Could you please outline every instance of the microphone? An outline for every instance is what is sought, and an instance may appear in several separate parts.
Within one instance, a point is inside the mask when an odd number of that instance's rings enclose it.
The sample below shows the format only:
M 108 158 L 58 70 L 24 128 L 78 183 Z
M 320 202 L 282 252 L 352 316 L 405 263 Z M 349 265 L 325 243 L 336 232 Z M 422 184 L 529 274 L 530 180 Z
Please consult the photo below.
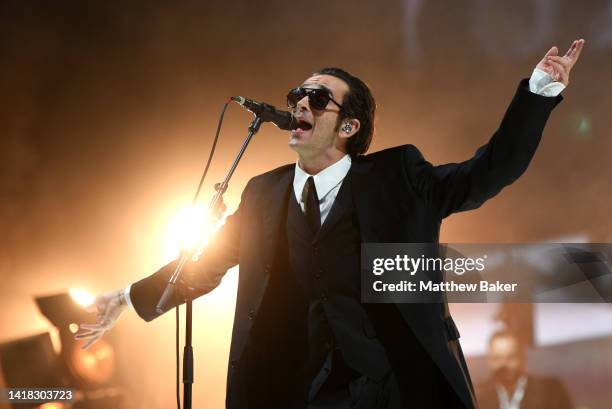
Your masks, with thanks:
M 239 96 L 232 96 L 231 99 L 236 102 L 249 111 L 258 116 L 265 122 L 271 122 L 276 125 L 279 129 L 286 130 L 290 130 L 297 129 L 297 125 L 291 113 L 277 109 L 273 106 L 265 103 L 262 103 Z

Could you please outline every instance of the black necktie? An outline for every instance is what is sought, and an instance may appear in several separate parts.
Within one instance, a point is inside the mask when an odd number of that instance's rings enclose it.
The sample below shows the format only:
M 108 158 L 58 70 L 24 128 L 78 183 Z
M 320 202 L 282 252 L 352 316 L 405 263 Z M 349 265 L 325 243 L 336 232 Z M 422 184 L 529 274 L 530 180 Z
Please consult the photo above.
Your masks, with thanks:
M 308 223 L 313 233 L 317 233 L 320 228 L 321 224 L 319 201 L 314 181 L 314 179 L 311 175 L 307 180 L 302 193 L 302 199 L 305 204 L 305 212 Z

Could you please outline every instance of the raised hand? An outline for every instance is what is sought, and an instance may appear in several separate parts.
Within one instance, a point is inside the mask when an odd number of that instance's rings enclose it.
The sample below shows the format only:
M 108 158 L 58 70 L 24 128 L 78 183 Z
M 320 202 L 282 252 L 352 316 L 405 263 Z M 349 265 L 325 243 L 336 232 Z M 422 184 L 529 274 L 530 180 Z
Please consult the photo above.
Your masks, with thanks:
M 536 67 L 548 73 L 552 77 L 553 81 L 562 82 L 566 87 L 569 83 L 569 75 L 571 70 L 578 59 L 585 43 L 585 39 L 581 39 L 577 40 L 574 40 L 564 56 L 558 56 L 558 49 L 555 45 L 548 51 L 542 60 L 538 63 Z
M 79 340 L 83 339 L 88 340 L 81 348 L 87 349 L 103 336 L 105 332 L 112 328 L 115 324 L 121 313 L 128 307 L 124 299 L 124 289 L 114 291 L 104 294 L 97 297 L 92 305 L 87 309 L 91 312 L 97 312 L 96 324 L 79 324 L 79 332 L 75 335 L 75 339 Z M 86 331 L 81 333 L 81 329 Z

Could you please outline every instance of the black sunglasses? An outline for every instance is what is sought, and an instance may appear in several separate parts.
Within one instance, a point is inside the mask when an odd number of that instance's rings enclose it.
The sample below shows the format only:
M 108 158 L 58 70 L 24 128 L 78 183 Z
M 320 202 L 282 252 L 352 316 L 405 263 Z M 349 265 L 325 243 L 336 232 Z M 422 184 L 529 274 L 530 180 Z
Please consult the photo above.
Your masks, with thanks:
M 311 108 L 317 110 L 325 110 L 330 100 L 341 109 L 343 109 L 342 105 L 333 99 L 330 92 L 328 90 L 320 88 L 308 88 L 298 87 L 298 88 L 291 89 L 287 95 L 287 106 L 292 109 L 296 107 L 298 102 L 306 96 L 308 97 Z

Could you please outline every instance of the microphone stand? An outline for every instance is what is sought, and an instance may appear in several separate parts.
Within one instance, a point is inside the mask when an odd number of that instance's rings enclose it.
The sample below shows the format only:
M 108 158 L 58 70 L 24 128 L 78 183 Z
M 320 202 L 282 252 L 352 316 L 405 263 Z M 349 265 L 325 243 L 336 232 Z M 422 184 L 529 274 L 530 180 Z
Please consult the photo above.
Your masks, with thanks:
M 192 299 L 187 299 L 185 303 L 186 307 L 185 343 L 183 357 L 183 393 L 184 409 L 191 409 L 192 405 L 192 400 L 193 370 L 194 366 L 192 340 Z M 214 217 L 217 221 L 222 213 L 223 202 L 222 197 L 237 166 L 252 138 L 258 131 L 263 121 L 260 116 L 255 116 L 248 129 L 248 133 L 237 155 L 228 172 L 222 182 L 215 184 L 216 192 L 212 199 L 207 211 L 208 215 Z M 175 287 L 182 274 L 182 270 L 186 262 L 194 256 L 195 249 L 189 249 L 189 250 L 181 252 L 181 256 L 173 274 L 170 278 L 162 295 L 156 307 L 157 313 L 162 314 L 165 310 L 174 292 Z

